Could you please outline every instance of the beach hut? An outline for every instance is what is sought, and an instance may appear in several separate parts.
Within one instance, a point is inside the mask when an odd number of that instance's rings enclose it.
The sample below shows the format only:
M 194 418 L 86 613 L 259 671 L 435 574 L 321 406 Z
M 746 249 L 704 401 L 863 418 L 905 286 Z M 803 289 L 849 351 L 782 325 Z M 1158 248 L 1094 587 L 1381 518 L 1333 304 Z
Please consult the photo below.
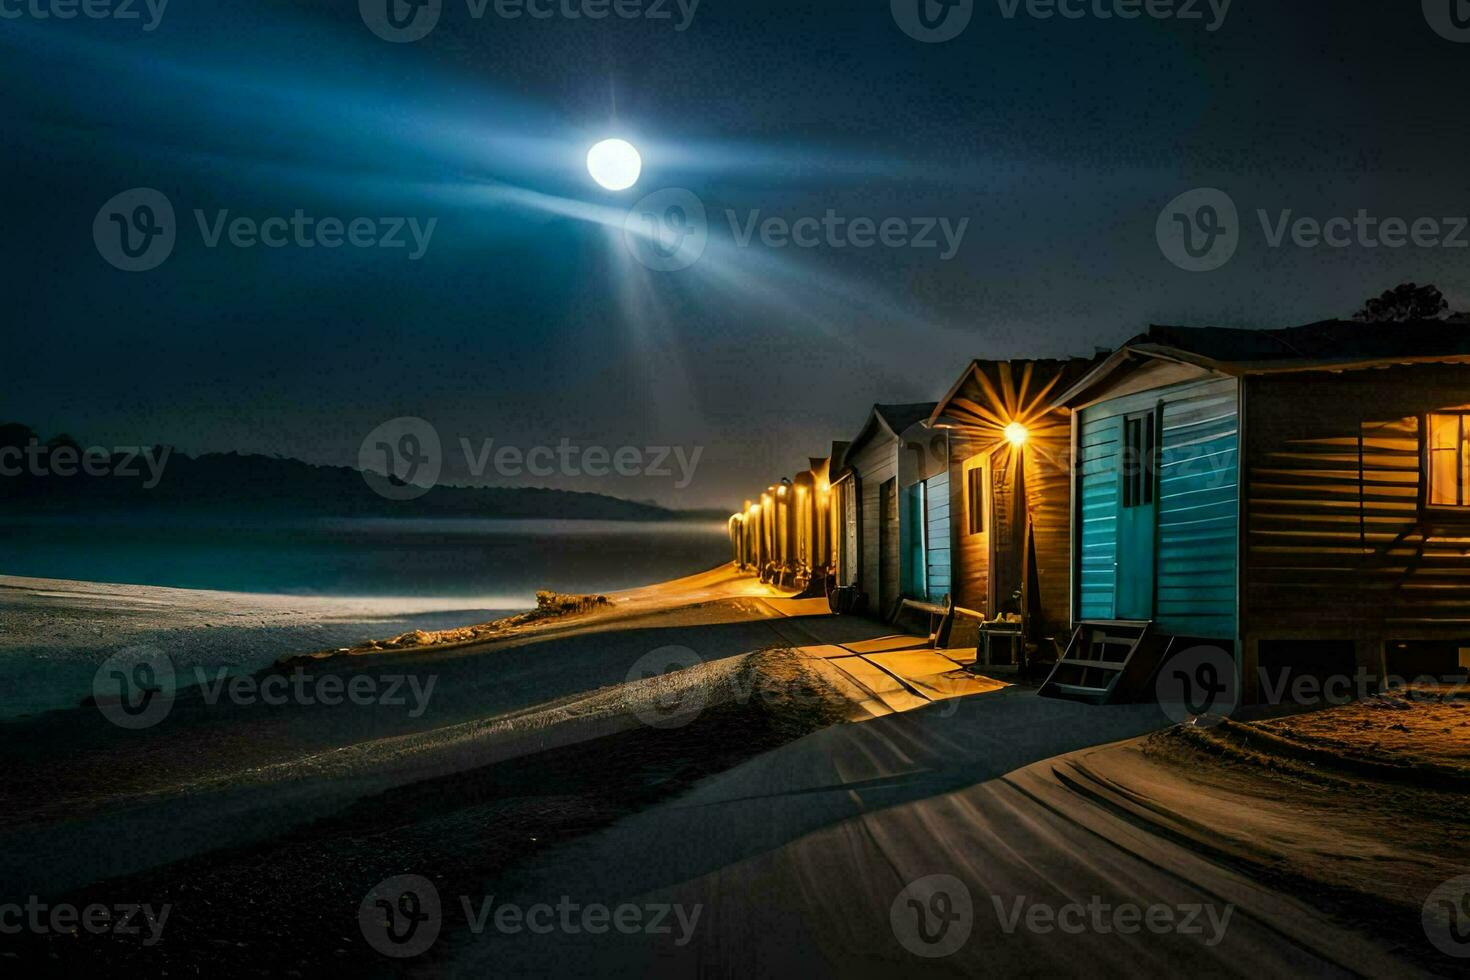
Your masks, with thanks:
M 893 617 L 900 601 L 902 580 L 900 538 L 899 466 L 903 433 L 932 414 L 934 403 L 874 406 L 857 437 L 849 444 L 845 456 L 846 465 L 835 486 L 842 525 L 839 551 L 839 584 L 854 585 L 868 614 L 887 621 Z
M 1052 403 L 1098 363 L 1093 359 L 971 361 L 926 422 L 932 434 L 926 444 L 928 499 L 945 498 L 947 510 L 930 505 L 930 565 L 941 570 L 931 571 L 927 592 L 931 601 L 943 583 L 957 612 L 951 644 L 974 642 L 979 621 L 1006 624 L 994 630 L 1008 641 L 992 647 L 988 663 L 1016 662 L 1025 643 L 1044 644 L 1055 638 L 1067 639 L 1070 622 L 1070 521 L 1069 510 L 1070 410 Z M 1048 661 L 1056 656 L 1051 648 L 1039 653 Z
M 825 595 L 830 587 L 834 563 L 831 478 L 834 468 L 841 470 L 847 443 L 833 443 L 827 456 L 809 459 L 810 467 L 792 478 L 793 508 L 795 523 L 795 586 L 813 597 Z
M 1257 699 L 1264 687 L 1304 673 L 1354 676 L 1463 671 L 1470 632 L 1470 324 L 1438 321 L 1385 324 L 1331 321 L 1278 330 L 1158 327 L 1128 342 L 1060 396 L 1056 404 L 1073 409 L 1072 610 L 1080 628 L 1046 691 L 1096 701 L 1112 700 L 1143 682 L 1170 652 L 1205 644 L 1229 652 L 1242 699 Z

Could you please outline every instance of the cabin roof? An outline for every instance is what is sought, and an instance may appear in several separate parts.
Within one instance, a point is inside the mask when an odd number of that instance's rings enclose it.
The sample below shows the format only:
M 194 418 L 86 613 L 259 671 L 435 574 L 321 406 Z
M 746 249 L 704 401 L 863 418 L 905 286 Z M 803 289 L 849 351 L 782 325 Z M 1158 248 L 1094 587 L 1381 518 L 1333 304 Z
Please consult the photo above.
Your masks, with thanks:
M 1272 370 L 1300 370 L 1321 367 L 1370 367 L 1415 361 L 1453 360 L 1470 357 L 1470 320 L 1435 320 L 1380 324 L 1355 321 L 1329 320 L 1284 329 L 1254 330 L 1213 327 L 1154 326 L 1125 346 L 1145 348 L 1152 347 L 1195 355 L 1230 373 L 1259 373 Z
M 1470 319 L 1395 322 L 1384 324 L 1339 320 L 1329 320 L 1288 328 L 1261 330 L 1232 328 L 1155 325 L 1126 343 L 1056 399 L 1057 406 L 1071 404 L 1128 365 L 1149 358 L 1183 363 L 1231 376 L 1289 372 L 1361 370 L 1408 363 L 1470 362 Z
M 953 413 L 961 418 L 950 418 L 952 407 L 974 380 L 983 375 L 992 375 L 1002 368 L 1010 374 L 1001 376 L 1007 378 L 993 394 L 1001 399 L 1012 398 L 1017 402 L 1047 395 L 1053 389 L 1059 390 L 1084 375 L 1093 366 L 1102 362 L 1103 356 L 1090 358 L 971 360 L 961 375 L 935 407 L 928 420 L 930 425 L 944 427 L 964 427 L 961 421 L 968 421 L 973 413 L 968 409 Z M 1009 383 L 1011 374 L 1023 374 L 1029 371 L 1032 379 L 1028 392 L 1017 391 L 1014 382 Z M 991 406 L 1009 415 L 1015 406 Z
M 890 405 L 880 404 L 874 405 L 865 424 L 859 434 L 846 448 L 845 459 L 849 460 L 874 438 L 882 435 L 897 440 L 902 432 L 915 422 L 927 420 L 935 408 L 935 402 Z

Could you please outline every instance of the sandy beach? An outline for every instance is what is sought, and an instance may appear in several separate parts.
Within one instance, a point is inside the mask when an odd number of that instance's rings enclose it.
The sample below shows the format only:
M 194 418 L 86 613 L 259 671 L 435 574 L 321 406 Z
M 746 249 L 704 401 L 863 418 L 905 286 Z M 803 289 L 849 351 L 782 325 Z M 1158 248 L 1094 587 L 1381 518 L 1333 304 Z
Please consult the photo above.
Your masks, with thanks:
M 963 651 L 936 651 L 869 620 L 827 616 L 822 601 L 795 600 L 724 567 L 672 583 L 610 595 L 606 608 L 532 623 L 490 641 L 326 658 L 292 670 L 314 694 L 328 676 L 375 691 L 374 701 L 209 699 L 208 688 L 181 690 L 157 725 L 123 731 L 94 708 L 75 707 L 9 723 L 0 751 L 8 778 L 0 789 L 0 875 L 7 900 L 170 909 L 159 938 L 50 933 L 7 940 L 3 955 L 27 968 L 219 975 L 222 950 L 234 975 L 311 975 L 339 969 L 367 975 L 666 976 L 717 973 L 876 977 L 915 964 L 892 907 L 903 890 L 939 874 L 960 882 L 973 907 L 967 946 L 933 966 L 945 976 L 992 967 L 1043 973 L 1086 958 L 1100 976 L 1128 976 L 1139 967 L 1208 973 L 1414 974 L 1433 954 L 1406 928 L 1418 896 L 1470 855 L 1435 849 L 1435 827 L 1460 821 L 1458 797 L 1434 786 L 1416 788 L 1416 809 L 1360 773 L 1350 807 L 1278 767 L 1208 752 L 1149 705 L 1100 708 L 1039 698 L 1031 687 L 962 671 Z M 996 912 L 1017 903 L 1092 902 L 1231 910 L 1216 934 L 1064 936 L 1018 931 Z M 471 911 L 486 900 L 528 908 L 555 901 L 701 910 L 683 943 L 652 934 L 489 932 Z M 406 874 L 430 882 L 442 906 L 433 947 L 408 962 L 384 957 L 362 931 L 358 907 L 382 882 Z M 1223 807 L 1254 816 L 1222 841 L 1201 831 Z M 27 583 L 30 595 L 101 596 L 108 588 Z M 1384 874 L 1352 881 L 1337 869 L 1367 859 Z M 1391 813 L 1399 826 L 1390 843 L 1368 847 Z M 1321 739 L 1333 726 L 1321 715 L 1296 724 Z M 190 597 L 190 615 L 207 615 L 208 597 Z M 396 681 L 402 704 L 380 696 Z M 123 619 L 159 625 L 131 608 Z

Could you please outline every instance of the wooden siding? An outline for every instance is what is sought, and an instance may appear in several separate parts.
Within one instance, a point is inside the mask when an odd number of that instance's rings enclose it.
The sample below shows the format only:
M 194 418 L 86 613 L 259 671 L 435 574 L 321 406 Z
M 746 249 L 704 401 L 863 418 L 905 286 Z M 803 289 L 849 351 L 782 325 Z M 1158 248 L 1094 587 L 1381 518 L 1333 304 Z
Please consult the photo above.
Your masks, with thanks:
M 880 489 L 887 481 L 896 479 L 898 442 L 892 438 L 875 438 L 847 461 L 858 476 L 861 487 L 858 558 L 858 580 L 861 590 L 869 596 L 869 610 L 875 615 L 887 613 L 879 606 L 881 561 L 880 550 Z M 893 528 L 891 549 L 892 575 L 897 578 L 897 529 Z
M 1022 585 L 1028 526 L 1035 552 L 1038 594 L 1033 597 L 1033 608 L 1039 608 L 1038 632 L 1047 635 L 1063 635 L 1070 625 L 1071 529 L 1070 495 L 1071 413 L 1067 409 L 1047 410 L 1048 403 L 1090 367 L 1089 361 L 976 361 L 938 410 L 952 431 L 951 479 L 952 591 L 957 604 L 993 617 Z M 970 534 L 968 517 L 969 482 L 966 473 L 984 456 L 990 468 L 986 534 Z M 1005 427 L 1020 420 L 1029 430 L 1028 442 L 1019 453 L 1005 440 Z
M 1324 638 L 1470 639 L 1470 526 L 1421 519 L 1419 505 L 1421 473 L 1419 435 L 1421 413 L 1470 405 L 1470 366 L 1414 365 L 1348 373 L 1253 377 L 1247 383 L 1247 475 L 1246 600 L 1248 632 L 1259 639 L 1311 632 Z
M 988 465 L 989 453 L 974 453 L 967 443 L 963 450 L 958 452 L 954 471 L 958 476 L 950 486 L 952 544 L 951 557 L 951 589 L 956 605 L 991 616 L 989 597 L 989 517 L 986 518 L 986 533 L 971 535 L 969 520 L 969 470 Z M 984 509 L 986 502 L 982 499 L 978 505 Z
M 1078 442 L 1079 556 L 1077 598 L 1080 619 L 1106 619 L 1116 615 L 1117 593 L 1122 417 L 1162 405 L 1162 439 L 1158 461 L 1158 508 L 1154 579 L 1154 618 L 1163 633 L 1228 640 L 1235 639 L 1238 572 L 1239 424 L 1237 381 L 1228 378 L 1142 391 L 1087 407 L 1080 413 Z

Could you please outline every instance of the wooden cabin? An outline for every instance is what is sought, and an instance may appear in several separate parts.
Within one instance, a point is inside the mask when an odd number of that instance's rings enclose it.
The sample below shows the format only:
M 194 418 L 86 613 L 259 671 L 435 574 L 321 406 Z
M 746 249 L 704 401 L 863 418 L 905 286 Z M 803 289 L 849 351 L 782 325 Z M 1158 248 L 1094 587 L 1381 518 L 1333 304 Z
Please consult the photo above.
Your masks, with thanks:
M 865 599 L 863 603 L 869 615 L 885 620 L 891 619 L 900 599 L 902 582 L 900 536 L 899 474 L 903 432 L 932 415 L 933 403 L 897 405 L 875 405 L 859 434 L 847 448 L 844 467 L 832 482 L 833 522 L 838 547 L 835 559 L 838 585 L 856 586 Z
M 1281 330 L 1157 327 L 1129 342 L 1065 392 L 1056 404 L 1073 410 L 1072 612 L 1079 624 L 1139 622 L 1170 644 L 1208 642 L 1234 654 L 1242 697 L 1253 700 L 1285 674 L 1373 675 L 1463 672 L 1470 633 L 1470 323 L 1436 322 L 1383 324 L 1330 321 Z M 1071 687 L 1101 689 L 1105 681 L 1077 670 Z
M 1091 359 L 972 361 L 936 407 L 928 422 L 931 431 L 947 441 L 930 443 L 929 460 L 943 463 L 944 475 L 932 474 L 930 496 L 947 493 L 947 511 L 929 528 L 933 541 L 947 533 L 947 588 L 959 615 L 953 644 L 975 638 L 975 621 L 995 620 L 1007 614 L 1021 618 L 1017 628 L 1034 645 L 1067 638 L 1070 624 L 1070 410 L 1053 402 L 1099 362 Z M 1056 656 L 1052 649 L 1042 649 L 1045 660 Z

